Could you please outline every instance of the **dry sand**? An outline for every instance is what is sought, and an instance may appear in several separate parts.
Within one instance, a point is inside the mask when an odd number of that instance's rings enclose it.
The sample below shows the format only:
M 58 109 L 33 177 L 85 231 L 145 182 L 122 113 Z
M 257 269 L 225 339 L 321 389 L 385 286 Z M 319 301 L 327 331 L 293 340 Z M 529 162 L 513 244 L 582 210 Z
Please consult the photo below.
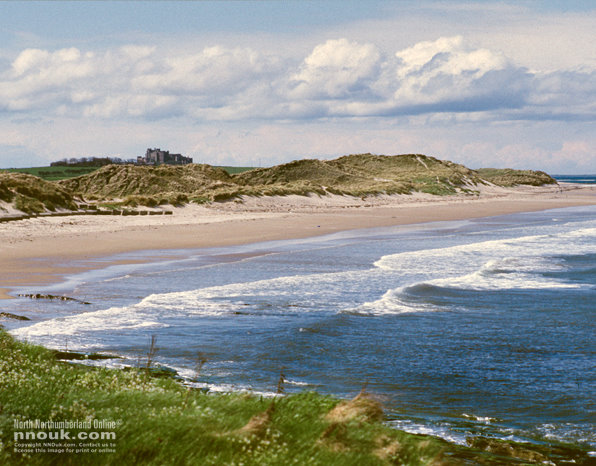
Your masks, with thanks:
M 427 195 L 393 196 L 379 196 L 363 199 L 341 196 L 310 197 L 294 196 L 246 199 L 242 202 L 217 203 L 210 206 L 191 205 L 175 209 L 172 216 L 83 216 L 40 218 L 0 223 L 0 298 L 10 298 L 8 291 L 14 286 L 43 284 L 58 281 L 62 275 L 110 265 L 101 257 L 131 251 L 197 248 L 243 244 L 272 240 L 309 237 L 345 230 L 449 220 L 457 220 L 564 207 L 596 204 L 596 186 L 567 184 L 557 186 L 505 188 L 484 187 L 478 196 L 464 195 L 441 197 Z M 152 259 L 144 255 L 144 260 Z

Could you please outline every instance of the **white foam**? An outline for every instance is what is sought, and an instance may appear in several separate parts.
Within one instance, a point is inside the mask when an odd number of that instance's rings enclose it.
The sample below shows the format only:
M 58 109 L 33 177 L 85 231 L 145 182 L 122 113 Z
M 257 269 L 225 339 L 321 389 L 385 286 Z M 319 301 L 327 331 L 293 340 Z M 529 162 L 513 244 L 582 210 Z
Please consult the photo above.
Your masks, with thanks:
M 543 258 L 549 256 L 555 256 L 567 251 L 572 251 L 578 254 L 596 253 L 596 228 L 585 228 L 552 235 L 535 235 L 509 239 L 493 240 L 455 246 L 394 254 L 384 256 L 374 263 L 375 266 L 386 270 L 411 272 L 415 270 L 426 268 L 434 273 L 447 272 L 462 267 L 464 271 L 474 268 L 491 260 L 507 257 L 512 258 Z
M 245 310 L 247 306 L 260 307 L 266 307 L 272 303 L 276 303 L 275 307 L 276 311 L 291 312 L 304 312 L 311 308 L 317 308 L 323 294 L 325 300 L 340 299 L 344 289 L 337 285 L 361 276 L 359 272 L 351 271 L 333 273 L 307 274 L 293 276 L 285 276 L 276 278 L 208 287 L 189 291 L 155 294 L 149 295 L 134 307 L 147 311 L 158 312 L 163 315 L 186 315 L 219 316 Z M 286 308 L 280 302 L 281 297 L 287 302 Z
M 379 299 L 365 303 L 348 311 L 366 314 L 396 314 L 408 312 L 425 312 L 441 310 L 440 306 L 430 304 L 423 299 L 417 299 L 417 290 L 421 290 L 423 286 L 455 290 L 485 291 L 539 289 L 577 289 L 590 288 L 592 285 L 566 282 L 544 274 L 565 270 L 563 263 L 558 257 L 568 250 L 576 254 L 596 253 L 596 228 L 583 228 L 554 235 L 532 235 L 518 238 L 486 241 L 456 246 L 393 254 L 381 257 L 374 265 L 385 272 L 394 273 L 398 281 L 404 281 L 397 287 L 386 291 Z
M 310 384 L 305 382 L 292 380 L 290 379 L 285 379 L 284 382 L 285 384 L 297 386 L 308 386 L 312 384 Z
M 206 382 L 184 382 L 184 385 L 194 388 L 204 389 L 214 393 L 248 393 L 256 396 L 260 396 L 270 398 L 284 396 L 275 392 L 267 391 L 258 391 L 246 386 L 239 386 L 231 384 L 214 384 Z
M 427 285 L 453 289 L 483 291 L 508 290 L 539 289 L 578 289 L 586 286 L 584 285 L 540 278 L 531 273 L 513 272 L 487 275 L 485 271 L 481 270 L 479 271 L 453 278 L 439 279 L 426 282 Z
M 47 320 L 13 330 L 10 333 L 19 339 L 40 343 L 52 348 L 64 348 L 67 344 L 71 349 L 84 350 L 91 347 L 96 348 L 103 346 L 98 342 L 91 343 L 85 339 L 85 335 L 95 335 L 99 332 L 107 333 L 118 330 L 123 330 L 153 328 L 162 328 L 168 326 L 155 319 L 156 315 L 151 315 L 141 311 L 135 306 L 129 307 L 116 307 Z
M 401 287 L 394 290 L 388 290 L 379 300 L 364 303 L 356 308 L 349 309 L 343 312 L 367 315 L 374 315 L 397 314 L 417 312 L 429 312 L 441 310 L 439 308 L 423 301 L 417 302 L 408 302 L 404 299 L 403 292 L 406 287 Z
M 430 425 L 417 422 L 410 420 L 393 420 L 388 422 L 389 425 L 396 429 L 410 433 L 428 435 L 438 437 L 453 443 L 461 445 L 467 445 L 466 438 L 469 434 L 468 432 L 464 433 L 455 432 L 446 425 Z
M 498 420 L 495 418 L 490 417 L 486 416 L 479 416 L 472 414 L 468 414 L 464 413 L 461 415 L 465 418 L 470 419 L 474 421 L 480 422 L 485 424 L 489 424 L 496 421 Z

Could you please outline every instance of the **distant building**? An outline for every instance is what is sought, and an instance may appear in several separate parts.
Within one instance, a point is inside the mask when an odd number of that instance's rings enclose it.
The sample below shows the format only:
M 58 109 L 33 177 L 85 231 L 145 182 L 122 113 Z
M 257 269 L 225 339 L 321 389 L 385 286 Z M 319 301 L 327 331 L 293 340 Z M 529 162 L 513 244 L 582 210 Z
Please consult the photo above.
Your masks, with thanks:
M 137 164 L 149 164 L 153 165 L 164 164 L 180 165 L 193 163 L 193 159 L 189 157 L 186 157 L 180 154 L 170 154 L 169 151 L 164 151 L 158 148 L 153 148 L 155 149 L 148 148 L 144 157 L 137 157 Z

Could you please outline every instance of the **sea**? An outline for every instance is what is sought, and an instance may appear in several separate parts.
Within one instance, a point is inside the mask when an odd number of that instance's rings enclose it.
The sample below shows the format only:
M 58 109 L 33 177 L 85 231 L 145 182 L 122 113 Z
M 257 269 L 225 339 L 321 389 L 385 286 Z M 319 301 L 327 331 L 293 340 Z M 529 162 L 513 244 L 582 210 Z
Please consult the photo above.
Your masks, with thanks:
M 570 183 L 589 184 L 596 184 L 596 175 L 552 175 L 558 182 Z
M 63 282 L 46 287 L 21 288 L 15 292 L 66 295 L 85 302 L 18 299 L 3 303 L 4 310 L 29 317 L 31 321 L 2 320 L 4 325 L 19 339 L 62 350 L 105 353 L 119 357 L 93 363 L 114 367 L 144 365 L 154 336 L 155 363 L 176 371 L 187 384 L 213 392 L 246 391 L 264 397 L 312 390 L 349 399 L 364 389 L 383 402 L 389 424 L 404 431 L 434 435 L 462 445 L 471 434 L 529 442 L 569 442 L 596 453 L 595 401 L 596 394 L 596 205 L 475 219 L 348 231 L 298 240 L 273 241 L 223 248 L 138 252 L 109 257 L 94 270 L 65 277 Z

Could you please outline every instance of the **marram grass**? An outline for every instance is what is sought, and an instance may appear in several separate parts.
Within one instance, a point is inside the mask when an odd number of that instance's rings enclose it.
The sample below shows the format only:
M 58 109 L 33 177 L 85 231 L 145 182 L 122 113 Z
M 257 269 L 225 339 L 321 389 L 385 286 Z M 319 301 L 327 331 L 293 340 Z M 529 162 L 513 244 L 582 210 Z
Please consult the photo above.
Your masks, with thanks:
M 59 185 L 73 194 L 87 198 L 125 198 L 131 195 L 141 202 L 158 203 L 165 193 L 184 193 L 191 199 L 200 199 L 204 202 L 219 202 L 238 198 L 242 196 L 303 195 L 334 193 L 361 197 L 380 194 L 405 194 L 420 192 L 443 196 L 464 192 L 479 184 L 490 183 L 507 186 L 522 184 L 542 185 L 556 181 L 542 172 L 487 169 L 483 171 L 472 170 L 462 165 L 419 154 L 388 156 L 368 154 L 355 154 L 331 160 L 303 159 L 276 166 L 235 172 L 207 165 L 193 164 L 182 166 L 156 166 L 108 165 L 88 175 L 61 181 Z
M 552 184 L 557 182 L 545 173 L 527 170 L 495 169 L 472 170 L 462 165 L 419 154 L 388 156 L 368 154 L 356 154 L 329 160 L 305 159 L 271 167 L 250 169 L 246 168 L 235 170 L 202 164 L 145 166 L 110 164 L 82 176 L 50 182 L 22 173 L 0 172 L 0 201 L 11 202 L 17 210 L 32 214 L 61 209 L 77 209 L 73 200 L 115 202 L 127 206 L 183 205 L 191 201 L 199 204 L 240 200 L 244 197 L 339 194 L 364 198 L 384 194 L 409 194 L 418 192 L 441 196 L 459 194 L 473 194 L 476 186 L 488 183 L 503 186 Z

